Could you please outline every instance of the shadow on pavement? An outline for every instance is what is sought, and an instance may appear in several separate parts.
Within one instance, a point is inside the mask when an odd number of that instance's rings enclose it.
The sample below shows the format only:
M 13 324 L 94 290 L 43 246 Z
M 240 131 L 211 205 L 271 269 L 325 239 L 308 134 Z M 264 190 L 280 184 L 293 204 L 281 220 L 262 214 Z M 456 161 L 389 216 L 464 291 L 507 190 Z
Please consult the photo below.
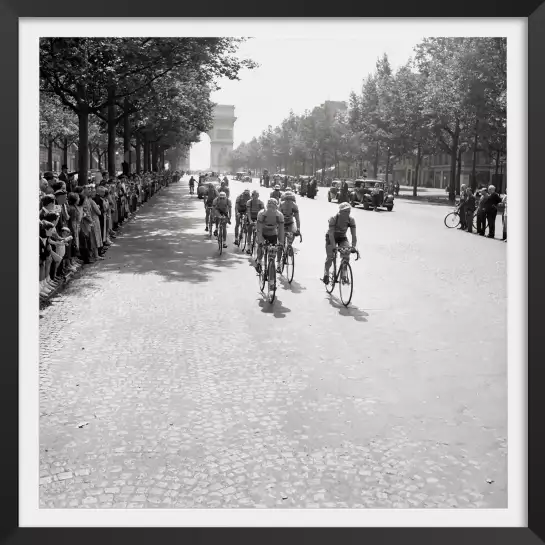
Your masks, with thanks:
M 157 196 L 157 200 L 150 206 L 140 211 L 136 220 L 125 227 L 108 253 L 106 260 L 100 264 L 100 271 L 106 271 L 133 274 L 158 274 L 168 281 L 199 283 L 208 281 L 212 273 L 223 268 L 231 268 L 248 259 L 246 255 L 238 252 L 238 248 L 233 245 L 233 229 L 231 225 L 228 234 L 228 246 L 220 257 L 216 237 L 209 238 L 204 229 L 204 212 L 201 201 L 183 195 L 174 187 Z
M 297 281 L 293 280 L 291 284 L 290 284 L 284 276 L 280 275 L 279 277 L 279 281 L 282 286 L 282 288 L 292 292 L 292 293 L 297 294 L 301 293 L 307 289 L 307 288 L 303 286 L 299 283 Z
M 272 305 L 266 300 L 266 296 L 262 295 L 259 300 L 259 305 L 262 313 L 268 314 L 272 314 L 276 318 L 285 318 L 287 314 L 292 310 L 283 306 L 281 301 L 277 297 Z
M 359 322 L 367 322 L 369 321 L 365 318 L 369 316 L 369 314 L 363 310 L 355 306 L 351 303 L 348 307 L 345 307 L 339 299 L 335 296 L 331 294 L 327 294 L 327 299 L 330 305 L 334 308 L 339 310 L 339 314 L 342 316 L 352 317 L 355 320 Z

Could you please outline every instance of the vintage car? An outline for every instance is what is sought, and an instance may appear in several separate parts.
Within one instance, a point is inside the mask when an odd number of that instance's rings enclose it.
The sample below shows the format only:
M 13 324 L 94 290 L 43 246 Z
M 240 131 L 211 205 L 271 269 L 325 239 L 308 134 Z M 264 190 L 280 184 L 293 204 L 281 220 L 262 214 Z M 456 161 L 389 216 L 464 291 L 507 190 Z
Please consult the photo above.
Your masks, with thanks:
M 339 203 L 343 201 L 338 201 L 338 198 L 342 181 L 337 179 L 332 181 L 331 186 L 328 191 L 328 201 L 331 202 L 336 199 Z M 348 187 L 348 191 L 347 200 L 350 200 L 350 195 L 354 188 L 354 181 L 350 180 L 346 180 Z
M 247 173 L 242 171 L 240 171 L 236 173 L 235 178 L 238 181 L 242 181 L 246 176 L 247 178 Z
M 214 179 L 210 177 L 206 177 L 203 181 L 199 182 L 199 184 L 197 190 L 197 195 L 199 199 L 205 198 L 204 197 L 204 195 L 206 191 L 208 185 L 211 181 L 218 192 L 221 185 L 220 181 L 216 178 Z
M 295 191 L 299 194 L 305 197 L 308 186 L 308 182 L 311 180 L 310 176 L 305 176 L 301 175 L 295 183 Z
M 392 211 L 394 204 L 394 196 L 388 190 L 387 184 L 383 181 L 377 180 L 359 179 L 354 182 L 354 187 L 350 194 L 350 202 L 353 207 L 357 204 L 362 204 L 364 209 L 367 210 L 371 208 L 376 209 L 385 207 L 388 211 Z
M 246 175 L 244 177 L 243 175 L 242 181 L 245 183 L 250 183 L 252 182 L 252 178 L 250 176 Z

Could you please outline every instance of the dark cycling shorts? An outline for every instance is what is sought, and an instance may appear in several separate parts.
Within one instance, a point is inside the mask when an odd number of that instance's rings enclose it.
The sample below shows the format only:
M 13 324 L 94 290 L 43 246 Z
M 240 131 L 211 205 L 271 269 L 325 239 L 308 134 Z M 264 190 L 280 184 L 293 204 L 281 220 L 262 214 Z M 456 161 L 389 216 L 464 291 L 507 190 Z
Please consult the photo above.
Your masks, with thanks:
M 348 242 L 348 238 L 345 236 L 335 236 L 335 242 L 337 245 L 341 244 L 345 242 Z M 327 232 L 325 236 L 326 240 L 326 244 L 330 244 L 329 232 L 328 234 Z
M 276 245 L 278 240 L 278 235 L 265 235 L 264 233 L 263 237 L 264 241 L 268 242 L 273 245 Z

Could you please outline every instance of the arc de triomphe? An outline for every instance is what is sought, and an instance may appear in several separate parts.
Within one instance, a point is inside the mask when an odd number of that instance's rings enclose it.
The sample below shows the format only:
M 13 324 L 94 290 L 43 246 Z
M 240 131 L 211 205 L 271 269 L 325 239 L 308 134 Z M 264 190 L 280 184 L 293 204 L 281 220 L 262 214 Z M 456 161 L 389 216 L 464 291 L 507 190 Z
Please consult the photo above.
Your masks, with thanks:
M 234 124 L 237 119 L 234 114 L 235 107 L 231 105 L 216 105 L 214 109 L 213 117 L 214 122 L 212 130 L 208 132 L 211 143 L 210 170 L 217 172 L 223 172 L 229 170 L 229 166 L 227 161 L 229 153 L 233 150 L 233 138 Z

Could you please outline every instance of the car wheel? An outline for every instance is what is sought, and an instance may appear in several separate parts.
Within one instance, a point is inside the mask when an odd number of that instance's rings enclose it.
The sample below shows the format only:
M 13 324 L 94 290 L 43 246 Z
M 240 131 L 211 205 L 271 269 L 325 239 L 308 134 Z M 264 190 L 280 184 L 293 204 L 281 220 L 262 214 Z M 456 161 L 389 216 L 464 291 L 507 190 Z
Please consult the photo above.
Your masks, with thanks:
M 332 199 L 330 194 L 328 192 L 328 202 L 331 202 Z
M 389 206 L 386 207 L 389 212 L 391 212 L 393 208 L 393 205 Z
M 369 208 L 370 208 L 368 203 L 366 202 L 364 202 L 363 205 L 364 210 L 369 210 Z

